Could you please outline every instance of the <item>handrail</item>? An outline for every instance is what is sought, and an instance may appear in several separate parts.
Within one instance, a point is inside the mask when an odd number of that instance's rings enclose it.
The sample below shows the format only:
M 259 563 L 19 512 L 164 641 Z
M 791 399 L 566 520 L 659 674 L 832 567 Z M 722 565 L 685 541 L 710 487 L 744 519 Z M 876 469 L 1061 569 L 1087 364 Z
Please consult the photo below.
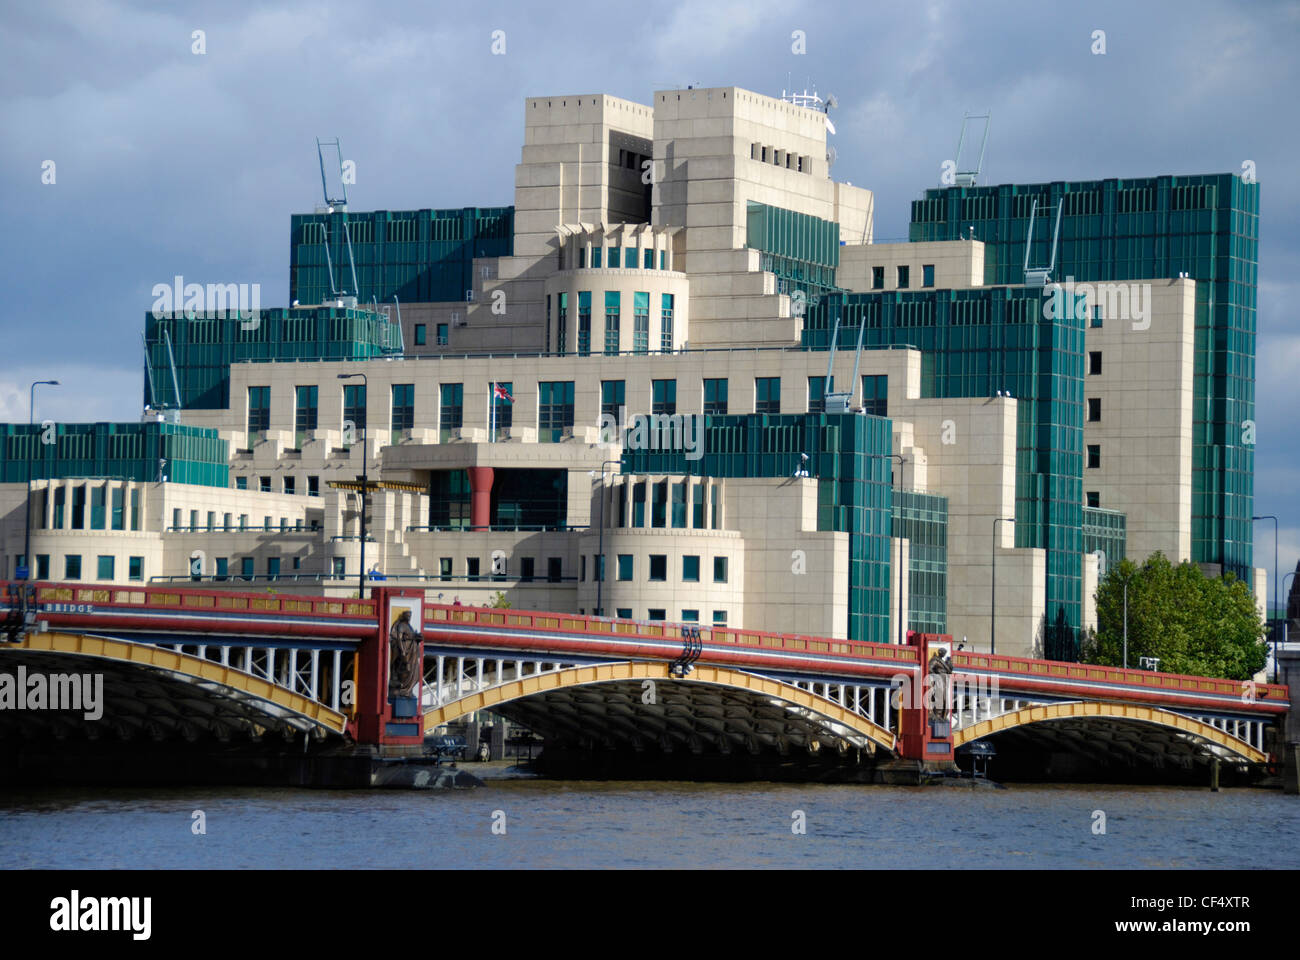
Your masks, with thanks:
M 188 589 L 184 590 L 162 586 L 135 585 L 129 586 L 97 586 L 60 582 L 40 582 L 35 585 L 37 603 L 60 604 L 87 604 L 136 607 L 229 610 L 256 610 L 261 612 L 308 613 L 332 616 L 357 617 L 373 622 L 376 613 L 376 601 L 325 597 L 305 597 L 295 594 L 278 594 L 270 591 L 258 593 L 219 589 L 209 590 Z

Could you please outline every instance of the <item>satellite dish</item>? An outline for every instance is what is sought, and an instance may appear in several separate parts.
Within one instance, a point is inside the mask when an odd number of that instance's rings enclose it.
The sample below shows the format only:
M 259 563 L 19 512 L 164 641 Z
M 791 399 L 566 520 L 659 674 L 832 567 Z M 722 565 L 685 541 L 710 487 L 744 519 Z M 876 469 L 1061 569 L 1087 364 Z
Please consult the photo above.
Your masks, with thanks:
M 833 135 L 836 134 L 836 129 L 828 115 L 826 118 L 826 126 L 829 133 Z
M 838 99 L 832 94 L 828 94 L 826 101 L 826 106 L 827 110 L 838 107 Z
M 833 146 L 828 148 L 826 158 L 828 166 L 833 166 L 837 158 L 837 151 Z

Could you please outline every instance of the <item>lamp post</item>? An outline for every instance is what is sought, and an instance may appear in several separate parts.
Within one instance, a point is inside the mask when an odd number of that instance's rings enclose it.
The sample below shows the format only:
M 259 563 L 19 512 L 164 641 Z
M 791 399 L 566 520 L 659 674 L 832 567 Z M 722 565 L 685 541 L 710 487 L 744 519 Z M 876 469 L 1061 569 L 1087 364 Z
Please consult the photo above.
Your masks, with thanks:
M 1277 604 L 1278 542 L 1278 518 L 1273 515 L 1252 516 L 1252 521 L 1267 520 L 1272 519 L 1274 526 L 1274 575 L 1272 579 L 1273 597 L 1272 609 L 1276 611 Z M 1278 683 L 1277 643 L 1276 630 L 1273 634 L 1274 683 Z
M 367 412 L 366 420 L 362 422 L 362 465 L 363 469 L 360 511 L 360 578 L 359 599 L 365 600 L 366 572 L 365 566 L 366 518 L 366 504 L 368 488 L 368 453 L 366 440 L 367 436 L 368 414 L 368 380 L 366 374 L 362 373 L 337 374 L 339 380 L 345 380 L 360 377 L 363 381 Z
M 605 490 L 605 468 L 610 464 L 621 465 L 621 460 L 604 460 L 601 466 L 599 519 L 597 568 L 595 572 L 597 579 L 597 603 L 596 608 L 598 616 L 604 616 L 603 605 L 603 584 L 605 577 L 605 570 L 603 545 Z
M 1014 518 L 994 518 L 993 523 L 992 554 L 991 599 L 990 655 L 995 652 L 996 599 L 996 565 L 997 537 L 997 524 L 1001 522 L 1015 522 Z
M 36 385 L 60 385 L 59 380 L 41 380 L 32 383 L 29 392 L 29 443 L 26 461 L 25 522 L 25 531 L 23 559 L 26 570 L 26 576 L 20 579 L 32 580 L 32 558 L 30 554 L 31 514 L 31 499 L 32 449 L 35 445 L 32 435 L 32 428 L 34 424 L 34 393 Z
M 1127 597 L 1129 584 L 1133 573 L 1123 579 L 1123 668 L 1128 669 L 1127 657 L 1128 651 L 1128 601 Z
M 1292 571 L 1283 578 L 1283 588 L 1282 593 L 1286 607 L 1283 611 L 1282 623 L 1283 625 L 1283 644 L 1286 645 L 1289 641 L 1289 609 L 1288 592 L 1285 586 L 1287 580 L 1296 576 L 1296 571 Z M 1275 665 L 1276 663 L 1276 652 L 1275 654 Z

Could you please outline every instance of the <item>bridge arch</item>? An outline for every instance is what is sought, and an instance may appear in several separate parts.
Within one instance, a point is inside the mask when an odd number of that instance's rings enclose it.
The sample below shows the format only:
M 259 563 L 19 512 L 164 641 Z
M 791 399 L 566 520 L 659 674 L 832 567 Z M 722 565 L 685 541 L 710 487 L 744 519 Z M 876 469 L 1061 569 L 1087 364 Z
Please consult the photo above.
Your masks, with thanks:
M 731 692 L 754 706 L 779 704 L 786 721 L 799 727 L 810 738 L 895 751 L 895 735 L 884 727 L 836 703 L 779 680 L 727 668 L 697 664 L 686 678 L 673 677 L 666 663 L 626 661 L 602 664 L 579 665 L 547 673 L 530 675 L 467 694 L 451 702 L 424 711 L 424 734 L 432 734 L 438 727 L 478 710 L 493 710 L 568 691 L 588 688 L 593 692 L 617 689 L 619 701 L 640 705 L 644 681 L 651 680 L 664 685 L 657 688 L 660 696 L 699 687 Z M 637 717 L 605 718 L 629 732 Z M 714 734 L 720 737 L 725 733 L 726 721 L 712 720 Z M 703 709 L 701 722 L 706 729 L 711 721 Z
M 1200 720 L 1151 706 L 1098 701 L 1067 701 L 1055 703 L 1035 704 L 972 724 L 954 732 L 954 749 L 997 733 L 1057 720 L 1117 720 L 1149 725 L 1190 735 L 1206 745 L 1229 753 L 1247 762 L 1262 763 L 1269 759 L 1264 752 L 1229 734 Z
M 56 632 L 35 632 L 27 634 L 20 644 L 0 646 L 0 665 L 15 660 L 44 670 L 84 672 L 92 664 L 109 668 L 104 698 L 130 698 L 130 690 L 112 692 L 109 686 L 126 687 L 136 678 L 147 674 L 203 691 L 199 697 L 184 697 L 191 708 L 212 707 L 211 715 L 188 718 L 172 715 L 178 727 L 188 729 L 211 720 L 213 725 L 274 728 L 344 734 L 348 716 L 316 700 L 230 666 L 152 644 L 128 641 L 99 635 Z

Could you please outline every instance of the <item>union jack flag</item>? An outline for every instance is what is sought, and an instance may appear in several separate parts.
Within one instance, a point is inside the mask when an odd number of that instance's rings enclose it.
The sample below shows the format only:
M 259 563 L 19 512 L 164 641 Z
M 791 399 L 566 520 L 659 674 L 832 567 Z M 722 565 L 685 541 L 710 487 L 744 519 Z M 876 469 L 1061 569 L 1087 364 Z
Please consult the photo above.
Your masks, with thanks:
M 498 382 L 494 382 L 493 386 L 494 398 L 503 399 L 510 403 L 513 403 L 513 398 L 507 388 Z

